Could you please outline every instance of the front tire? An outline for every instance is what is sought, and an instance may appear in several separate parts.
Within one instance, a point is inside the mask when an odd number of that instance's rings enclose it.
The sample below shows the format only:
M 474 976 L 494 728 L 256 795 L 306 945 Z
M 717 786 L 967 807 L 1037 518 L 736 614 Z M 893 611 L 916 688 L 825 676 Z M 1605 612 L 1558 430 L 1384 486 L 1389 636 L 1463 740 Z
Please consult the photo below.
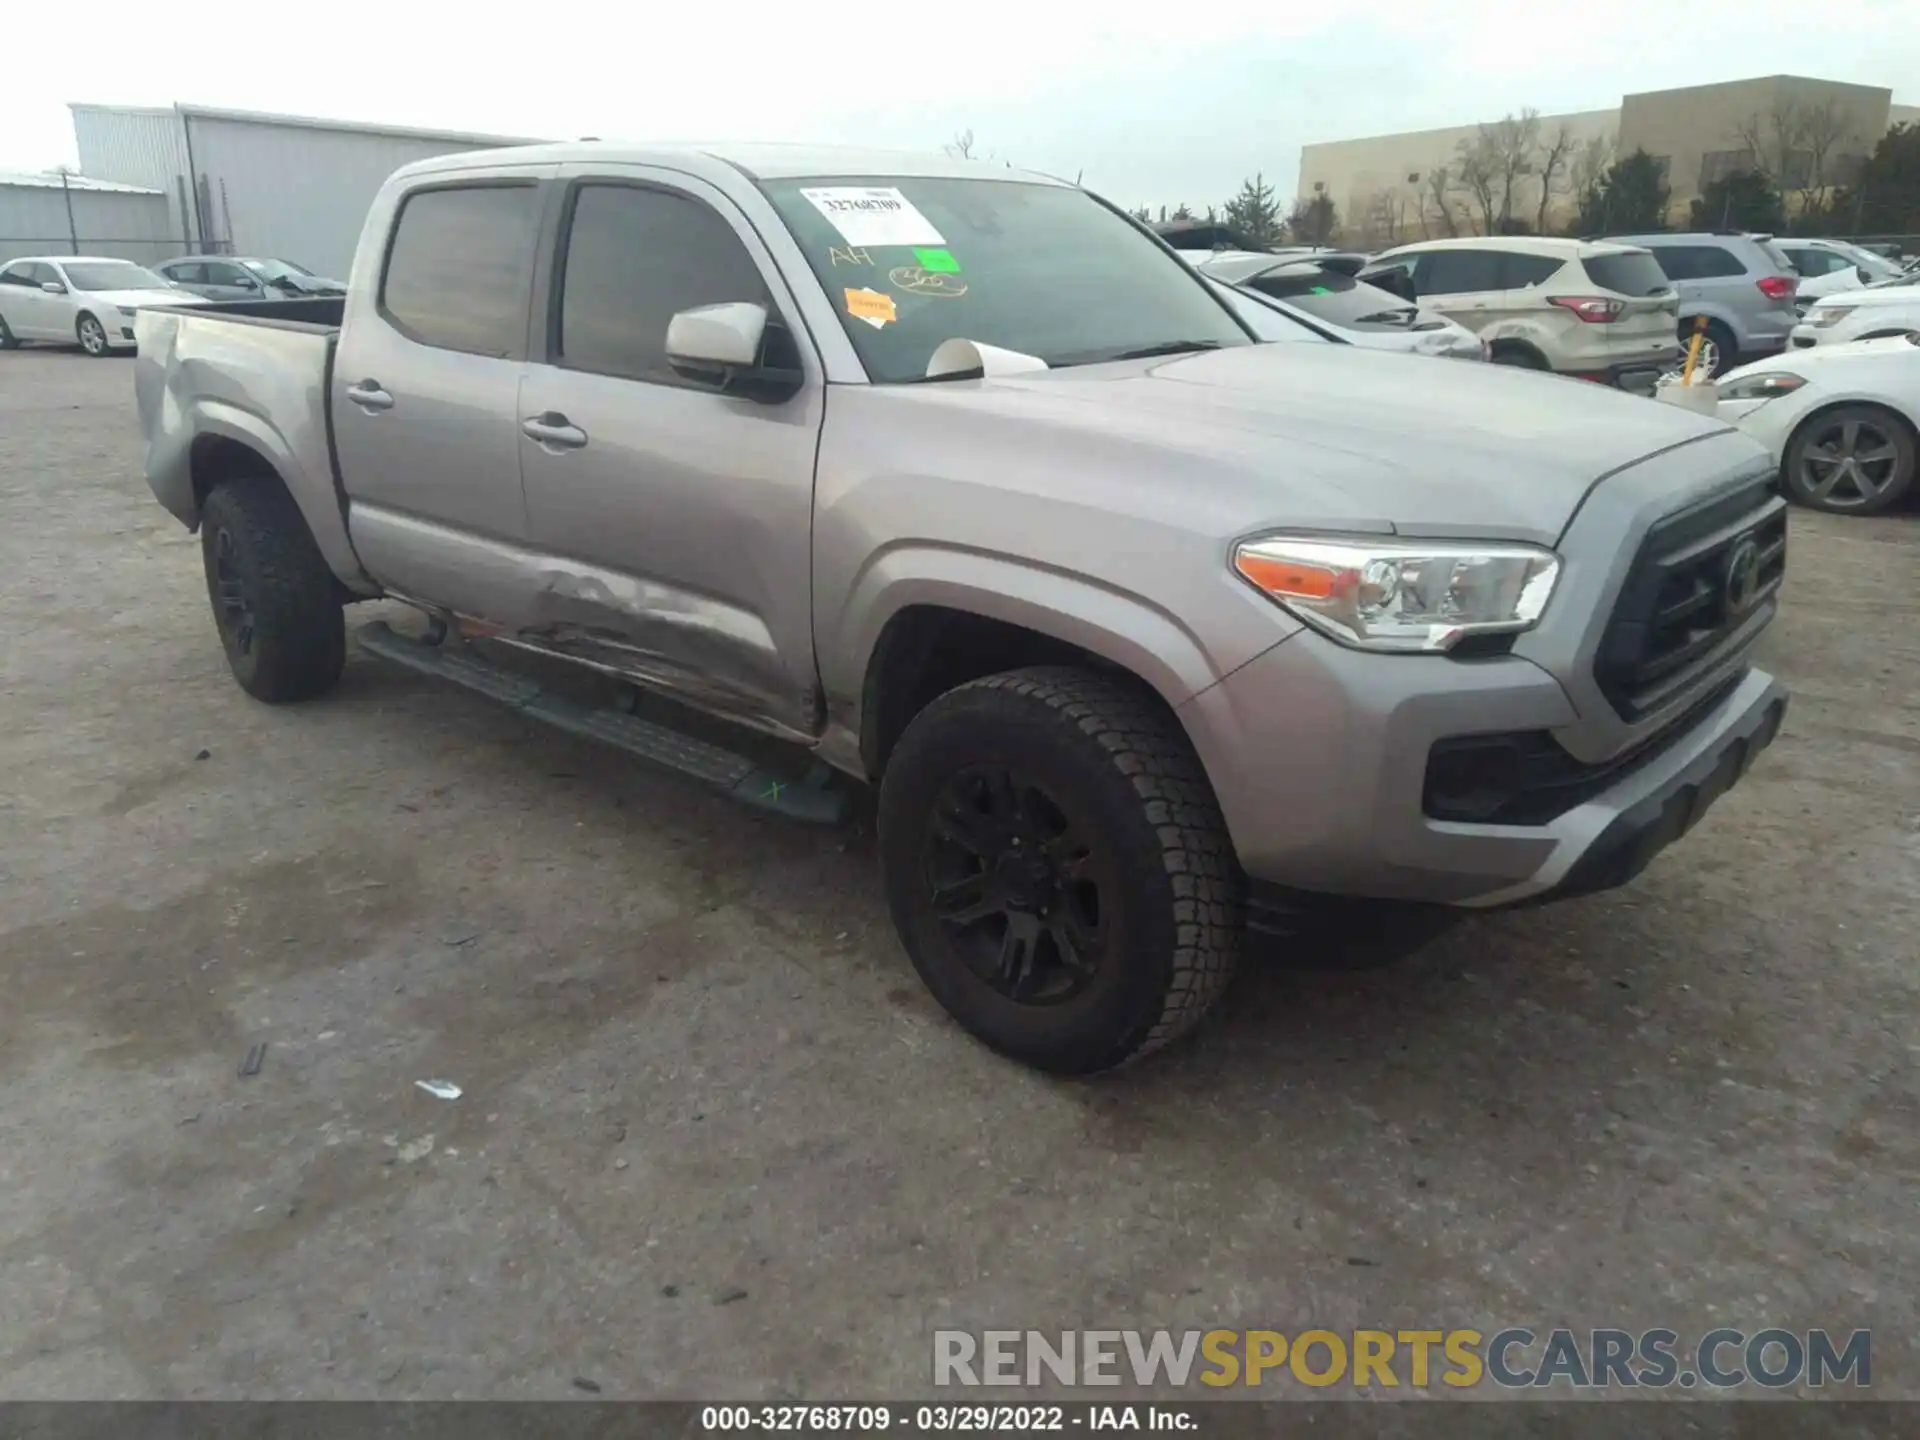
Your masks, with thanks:
M 100 321 L 90 313 L 82 313 L 76 322 L 76 337 L 81 348 L 91 358 L 105 358 L 111 349 L 106 330 Z
M 914 966 L 934 996 L 967 1031 L 1003 1054 L 1050 1072 L 1080 1076 L 1112 1068 L 1157 1049 L 1191 1030 L 1225 989 L 1239 957 L 1242 881 L 1216 798 L 1192 748 L 1171 716 L 1123 685 L 1079 670 L 1046 667 L 993 675 L 949 691 L 913 718 L 891 756 L 880 788 L 878 820 L 889 909 Z
M 247 693 L 271 704 L 313 699 L 333 689 L 345 663 L 345 617 L 332 576 L 293 500 L 274 478 L 262 477 L 219 485 L 201 508 L 201 534 L 205 575 L 216 624 L 233 676 Z
M 1803 422 L 1787 446 L 1781 474 L 1789 497 L 1802 504 L 1831 513 L 1870 515 L 1883 513 L 1901 502 L 1913 489 L 1916 467 L 1916 435 L 1899 416 L 1881 406 L 1844 405 L 1820 413 Z

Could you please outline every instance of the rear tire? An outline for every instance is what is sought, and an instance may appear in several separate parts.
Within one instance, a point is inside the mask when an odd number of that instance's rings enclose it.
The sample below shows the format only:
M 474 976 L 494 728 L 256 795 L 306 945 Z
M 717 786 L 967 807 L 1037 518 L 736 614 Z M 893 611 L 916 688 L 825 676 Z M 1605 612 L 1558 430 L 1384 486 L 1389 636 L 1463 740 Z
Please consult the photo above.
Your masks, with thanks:
M 1739 361 L 1737 344 L 1731 331 L 1721 322 L 1710 320 L 1706 325 L 1699 366 L 1705 370 L 1709 378 L 1714 378 L 1735 367 Z M 1676 371 L 1684 371 L 1687 349 L 1693 337 L 1693 320 L 1688 319 L 1681 322 L 1679 329 L 1682 352 L 1676 365 Z
M 222 484 L 213 490 L 201 510 L 201 536 L 206 580 L 217 629 L 235 678 L 247 693 L 270 704 L 307 700 L 323 695 L 336 685 L 345 664 L 345 618 L 335 582 L 295 503 L 275 478 L 263 477 Z
M 1242 879 L 1215 796 L 1191 746 L 1171 716 L 1123 685 L 1079 670 L 1043 666 L 985 677 L 942 695 L 912 719 L 890 758 L 880 789 L 878 820 L 889 909 L 914 966 L 936 999 L 969 1032 L 995 1050 L 1046 1071 L 1079 1076 L 1109 1069 L 1149 1053 L 1191 1030 L 1225 989 L 1240 955 Z
M 111 349 L 105 326 L 91 313 L 81 313 L 76 323 L 76 337 L 81 348 L 91 358 L 105 358 Z
M 1496 345 L 1489 357 L 1494 364 L 1545 372 L 1549 368 L 1543 360 L 1531 350 L 1515 345 Z
M 1855 515 L 1878 515 L 1901 503 L 1914 488 L 1917 446 L 1915 433 L 1899 415 L 1878 405 L 1843 405 L 1819 413 L 1804 421 L 1787 444 L 1781 479 L 1788 497 L 1808 507 L 1832 513 Z

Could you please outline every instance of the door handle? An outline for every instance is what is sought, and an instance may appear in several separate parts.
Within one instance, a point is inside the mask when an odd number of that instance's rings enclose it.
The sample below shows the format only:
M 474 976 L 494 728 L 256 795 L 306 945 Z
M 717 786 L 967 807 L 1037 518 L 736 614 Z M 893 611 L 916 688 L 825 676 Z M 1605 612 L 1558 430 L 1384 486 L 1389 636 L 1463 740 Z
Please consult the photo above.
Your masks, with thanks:
M 540 445 L 551 450 L 584 448 L 589 441 L 586 432 L 571 423 L 564 414 L 550 411 L 524 420 L 522 426 L 523 433 Z
M 394 406 L 394 398 L 375 381 L 368 379 L 348 387 L 346 394 L 350 401 L 369 412 L 389 410 Z

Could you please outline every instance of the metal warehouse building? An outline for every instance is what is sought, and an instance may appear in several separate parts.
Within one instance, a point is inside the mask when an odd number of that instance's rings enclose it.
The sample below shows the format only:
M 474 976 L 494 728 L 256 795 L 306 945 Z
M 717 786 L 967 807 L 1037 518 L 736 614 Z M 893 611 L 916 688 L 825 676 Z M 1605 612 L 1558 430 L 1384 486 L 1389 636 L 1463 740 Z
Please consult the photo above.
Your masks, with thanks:
M 178 251 L 180 231 L 171 225 L 167 200 L 158 189 L 58 174 L 0 172 L 0 262 L 24 255 L 49 254 L 108 255 L 144 263 L 157 262 Z
M 159 108 L 72 104 L 72 112 L 81 171 L 91 178 L 147 188 L 164 196 L 170 230 L 182 250 L 266 255 L 294 261 L 320 274 L 346 279 L 363 220 L 380 185 L 400 166 L 440 154 L 532 142 L 524 138 L 430 131 L 181 105 Z

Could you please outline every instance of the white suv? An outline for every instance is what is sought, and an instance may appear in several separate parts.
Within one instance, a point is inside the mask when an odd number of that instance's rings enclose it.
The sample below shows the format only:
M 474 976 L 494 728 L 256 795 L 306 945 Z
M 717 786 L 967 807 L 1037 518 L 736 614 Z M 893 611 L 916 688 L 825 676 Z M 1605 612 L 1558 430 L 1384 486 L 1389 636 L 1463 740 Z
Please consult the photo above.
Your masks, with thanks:
M 1789 347 L 1796 349 L 1847 343 L 1858 340 L 1920 334 L 1920 271 L 1893 280 L 1883 281 L 1816 300 L 1792 333 Z
M 1680 350 L 1676 335 L 1679 298 L 1652 254 L 1640 247 L 1551 237 L 1503 236 L 1436 240 L 1397 247 L 1375 258 L 1374 265 L 1398 265 L 1409 273 L 1423 308 L 1437 311 L 1482 336 L 1493 362 L 1550 371 L 1629 389 L 1651 391 L 1660 375 L 1674 367 Z

